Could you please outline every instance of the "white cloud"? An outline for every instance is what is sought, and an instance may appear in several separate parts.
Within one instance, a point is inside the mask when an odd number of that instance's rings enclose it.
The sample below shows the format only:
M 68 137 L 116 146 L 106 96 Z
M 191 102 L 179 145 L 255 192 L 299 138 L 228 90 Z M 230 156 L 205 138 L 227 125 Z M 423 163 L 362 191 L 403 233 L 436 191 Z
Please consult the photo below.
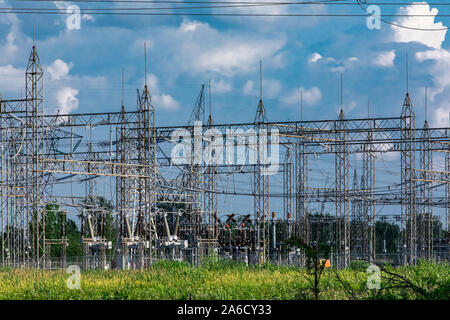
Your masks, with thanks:
M 225 81 L 222 79 L 219 81 L 213 81 L 212 83 L 212 87 L 214 91 L 214 93 L 225 93 L 231 91 L 232 87 L 230 83 Z
M 79 90 L 69 87 L 65 87 L 61 89 L 56 93 L 56 98 L 58 105 L 59 114 L 69 114 L 73 111 L 77 109 L 79 105 L 79 101 L 77 97 Z
M 252 69 L 254 69 L 260 59 L 270 59 L 273 54 L 284 44 L 284 40 L 274 40 L 274 42 L 262 40 L 261 41 L 242 41 L 238 40 L 233 44 L 229 43 L 222 46 L 209 48 L 204 52 L 194 58 L 194 54 L 191 58 L 192 66 L 199 72 L 206 72 L 211 71 L 217 73 L 221 73 L 230 76 L 234 75 L 236 73 L 245 73 Z
M 385 67 L 390 67 L 394 66 L 394 61 L 396 54 L 395 55 L 395 50 L 391 50 L 391 51 L 382 52 L 378 54 L 375 58 L 374 63 L 376 66 Z
M 67 63 L 60 59 L 56 59 L 51 65 L 47 67 L 47 71 L 50 75 L 52 80 L 59 80 L 66 77 L 69 73 L 69 72 L 73 65 L 72 63 L 67 64 Z
M 0 63 L 11 63 L 17 60 L 18 57 L 20 57 L 20 53 L 26 42 L 26 38 L 21 35 L 20 28 L 21 22 L 15 14 L 5 14 L 0 21 L 0 29 L 6 33 L 7 32 L 6 38 L 0 40 Z M 3 7 L 11 8 L 6 1 L 0 1 Z M 7 31 L 9 26 L 9 31 Z
M 436 96 L 444 91 L 450 84 L 450 52 L 444 49 L 436 49 L 416 53 L 416 58 L 421 62 L 428 60 L 433 60 L 435 61 L 434 65 L 430 66 L 429 69 L 435 85 L 430 92 L 430 97 L 431 101 L 434 101 Z
M 434 110 L 433 117 L 432 115 L 432 120 L 433 126 L 438 127 L 449 127 L 450 125 L 450 118 L 449 120 L 450 114 L 450 107 L 446 102 L 446 104 Z
M 23 88 L 24 88 L 25 70 L 16 68 L 13 65 L 9 64 L 4 66 L 0 66 L 0 93 L 4 99 L 8 97 L 13 98 L 17 98 Z M 24 94 L 24 92 L 21 93 Z
M 405 7 L 401 7 L 398 11 L 398 14 L 405 15 L 416 15 L 414 16 L 410 16 L 400 17 L 395 23 L 399 25 L 412 28 L 433 29 L 443 29 L 444 25 L 440 22 L 435 22 L 435 17 L 438 13 L 438 9 L 432 8 L 425 2 L 419 2 L 424 5 L 410 5 Z M 433 48 L 441 48 L 442 44 L 445 40 L 447 30 L 433 31 L 425 31 L 403 28 L 392 26 L 392 40 L 395 42 L 407 43 L 408 42 L 417 42 Z M 429 15 L 428 17 L 424 16 L 416 16 L 419 15 Z
M 159 84 L 159 80 L 157 76 L 153 74 L 148 74 L 148 81 L 150 93 L 155 107 L 156 108 L 171 112 L 171 111 L 175 111 L 179 109 L 179 103 L 169 94 L 161 92 Z
M 153 42 L 159 44 L 151 50 L 158 50 L 158 55 L 161 47 L 165 48 L 165 60 L 172 75 L 178 72 L 187 72 L 215 77 L 216 74 L 229 77 L 239 74 L 246 74 L 258 68 L 259 60 L 263 60 L 263 68 L 278 68 L 285 64 L 285 56 L 280 51 L 286 42 L 285 37 L 280 34 L 270 37 L 263 37 L 253 33 L 251 35 L 230 30 L 219 30 L 212 27 L 208 24 L 195 21 L 185 20 L 176 28 L 163 28 L 152 37 Z M 136 47 L 141 47 L 143 41 L 139 40 Z
M 291 91 L 291 93 L 285 96 L 281 99 L 284 103 L 292 105 L 295 104 L 300 104 L 301 102 L 301 97 L 303 97 L 303 103 L 311 106 L 317 104 L 322 98 L 322 94 L 319 88 L 317 87 L 313 87 L 309 89 L 303 88 L 305 87 L 299 87 L 301 88 L 296 88 Z
M 320 63 L 328 67 L 331 72 L 343 72 L 347 70 L 352 68 L 359 63 L 361 65 L 361 61 L 356 57 L 350 57 L 341 59 L 337 59 L 332 57 L 322 57 L 321 59 L 316 61 L 316 63 Z
M 194 31 L 198 28 L 205 27 L 209 26 L 207 24 L 195 21 L 184 20 L 180 26 L 180 31 L 185 32 Z
M 163 109 L 167 111 L 174 111 L 179 109 L 179 105 L 178 103 L 171 95 L 162 93 L 164 94 L 153 94 L 152 96 L 155 106 Z
M 311 54 L 308 58 L 309 63 L 315 63 L 319 60 L 323 58 L 322 57 L 319 53 L 315 52 L 316 53 Z

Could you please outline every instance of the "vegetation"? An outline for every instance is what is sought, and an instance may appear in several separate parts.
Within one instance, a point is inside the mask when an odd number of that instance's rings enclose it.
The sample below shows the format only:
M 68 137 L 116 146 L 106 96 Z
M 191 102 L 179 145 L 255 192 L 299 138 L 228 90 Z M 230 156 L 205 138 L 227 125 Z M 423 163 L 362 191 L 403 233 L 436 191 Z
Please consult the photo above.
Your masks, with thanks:
M 64 270 L 56 271 L 43 271 L 20 269 L 0 269 L 0 299 L 314 299 L 316 293 L 312 288 L 310 270 L 291 267 L 277 267 L 269 264 L 259 267 L 228 261 L 218 261 L 210 257 L 199 267 L 193 268 L 184 263 L 164 261 L 157 263 L 151 268 L 144 270 L 127 270 L 89 271 L 81 273 L 81 289 L 68 289 L 66 284 L 69 276 Z M 382 267 L 381 290 L 367 290 L 368 275 L 362 265 L 343 270 L 322 269 L 318 293 L 318 299 L 449 299 L 450 290 L 449 263 L 434 264 L 422 262 L 416 266 L 394 268 L 388 266 Z
M 311 291 L 313 292 L 315 301 L 319 299 L 320 289 L 320 280 L 325 270 L 326 261 L 328 260 L 332 247 L 328 245 L 316 241 L 316 246 L 314 247 L 310 245 L 304 240 L 300 238 L 294 236 L 286 241 L 286 245 L 292 248 L 292 247 L 300 249 L 304 252 L 306 260 L 306 266 L 305 264 L 306 273 L 310 275 L 309 280 L 311 284 Z M 320 258 L 320 254 L 321 250 L 325 252 L 323 260 Z

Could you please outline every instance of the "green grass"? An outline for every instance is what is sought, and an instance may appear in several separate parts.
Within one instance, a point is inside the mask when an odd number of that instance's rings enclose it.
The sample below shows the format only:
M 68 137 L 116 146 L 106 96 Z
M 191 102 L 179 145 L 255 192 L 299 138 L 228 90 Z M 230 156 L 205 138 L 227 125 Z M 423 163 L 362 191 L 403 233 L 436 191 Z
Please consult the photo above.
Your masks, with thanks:
M 66 283 L 69 275 L 62 271 L 42 271 L 26 269 L 0 269 L 0 299 L 190 299 L 262 299 L 312 299 L 311 285 L 308 279 L 311 277 L 306 270 L 289 267 L 277 267 L 270 265 L 259 267 L 230 262 L 215 262 L 209 259 L 201 267 L 193 268 L 186 264 L 168 261 L 156 263 L 152 268 L 144 270 L 113 270 L 103 271 L 95 270 L 81 273 L 81 290 L 68 290 Z M 320 299 L 422 299 L 426 298 L 439 299 L 449 299 L 450 286 L 449 263 L 434 264 L 422 262 L 418 266 L 394 268 L 388 269 L 408 278 L 415 285 L 425 289 L 427 293 L 426 297 L 408 288 L 394 286 L 383 290 L 368 290 L 366 284 L 368 276 L 363 268 L 351 268 L 344 270 L 326 270 L 321 280 Z M 381 283 L 382 287 L 388 284 L 384 278 Z M 335 272 L 337 272 L 342 281 L 338 281 Z

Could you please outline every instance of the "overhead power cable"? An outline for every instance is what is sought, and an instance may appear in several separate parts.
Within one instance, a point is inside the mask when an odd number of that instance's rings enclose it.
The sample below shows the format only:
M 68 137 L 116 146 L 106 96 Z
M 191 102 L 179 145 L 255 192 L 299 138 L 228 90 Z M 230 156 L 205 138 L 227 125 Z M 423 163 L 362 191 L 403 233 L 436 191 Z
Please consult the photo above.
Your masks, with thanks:
M 370 14 L 335 14 L 297 13 L 274 14 L 268 13 L 218 13 L 196 12 L 184 12 L 180 13 L 166 12 L 159 13 L 151 12 L 92 12 L 81 9 L 80 14 L 87 13 L 91 15 L 106 15 L 129 16 L 221 16 L 244 17 L 367 17 L 372 15 Z M 51 11 L 43 8 L 41 11 L 34 9 L 21 9 L 23 10 L 0 8 L 0 13 L 29 14 L 60 14 L 69 15 L 74 13 L 63 10 Z M 450 17 L 450 14 L 434 15 L 430 15 L 418 14 L 414 15 L 406 14 L 389 14 L 384 17 Z M 436 31 L 435 28 L 429 31 Z

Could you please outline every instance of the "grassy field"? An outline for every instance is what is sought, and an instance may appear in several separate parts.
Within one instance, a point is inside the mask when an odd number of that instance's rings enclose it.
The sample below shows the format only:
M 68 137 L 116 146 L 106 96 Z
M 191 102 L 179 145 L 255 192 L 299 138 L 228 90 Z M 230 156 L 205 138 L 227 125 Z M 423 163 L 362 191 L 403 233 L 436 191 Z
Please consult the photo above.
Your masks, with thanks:
M 81 289 L 68 289 L 66 284 L 69 276 L 65 271 L 42 271 L 22 269 L 0 269 L 0 299 L 190 299 L 310 299 L 314 297 L 311 288 L 312 275 L 305 270 L 291 267 L 277 267 L 269 265 L 261 267 L 247 267 L 241 264 L 220 262 L 209 262 L 200 267 L 194 268 L 182 263 L 168 262 L 159 262 L 150 269 L 125 271 L 114 270 L 104 271 L 90 271 L 81 273 Z M 319 299 L 449 299 L 450 289 L 450 264 L 439 264 L 422 263 L 414 267 L 388 268 L 391 272 L 400 275 L 412 283 L 409 287 L 395 277 L 382 273 L 381 290 L 367 290 L 367 275 L 364 268 L 354 268 L 337 271 L 326 269 L 321 279 Z

